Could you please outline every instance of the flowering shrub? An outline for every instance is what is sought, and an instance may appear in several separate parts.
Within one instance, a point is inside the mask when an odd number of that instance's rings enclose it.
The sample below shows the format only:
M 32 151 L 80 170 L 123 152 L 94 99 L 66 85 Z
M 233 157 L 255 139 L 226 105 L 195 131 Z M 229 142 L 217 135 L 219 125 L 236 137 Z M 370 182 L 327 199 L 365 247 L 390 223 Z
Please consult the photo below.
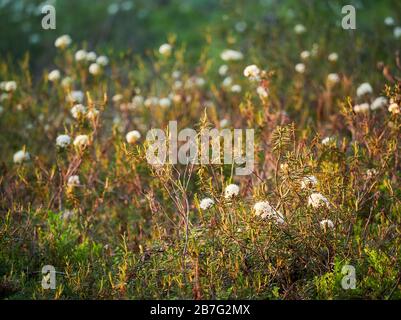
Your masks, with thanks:
M 5 298 L 125 298 L 264 299 L 401 298 L 401 169 L 401 69 L 399 47 L 393 26 L 401 17 L 394 17 L 393 22 L 384 16 L 372 30 L 362 28 L 352 36 L 323 14 L 327 27 L 296 15 L 285 3 L 280 11 L 271 0 L 280 19 L 252 15 L 252 21 L 239 21 L 234 11 L 205 34 L 207 41 L 198 49 L 196 63 L 189 62 L 193 52 L 172 34 L 142 55 L 114 52 L 76 41 L 76 35 L 61 34 L 52 40 L 53 60 L 36 74 L 26 58 L 16 63 L 0 59 L 0 152 L 0 297 Z M 152 128 L 167 128 L 169 120 L 177 120 L 180 128 L 194 128 L 199 132 L 211 128 L 253 128 L 255 132 L 255 165 L 251 175 L 236 176 L 233 165 L 213 163 L 151 165 L 147 160 L 148 134 Z M 56 290 L 44 290 L 37 278 L 43 265 L 53 265 L 58 272 Z M 356 289 L 342 288 L 343 265 L 353 265 L 356 271 Z M 374 51 L 366 39 L 381 41 Z M 109 7 L 109 14 L 114 16 L 121 6 Z M 319 1 L 315 9 L 324 12 Z

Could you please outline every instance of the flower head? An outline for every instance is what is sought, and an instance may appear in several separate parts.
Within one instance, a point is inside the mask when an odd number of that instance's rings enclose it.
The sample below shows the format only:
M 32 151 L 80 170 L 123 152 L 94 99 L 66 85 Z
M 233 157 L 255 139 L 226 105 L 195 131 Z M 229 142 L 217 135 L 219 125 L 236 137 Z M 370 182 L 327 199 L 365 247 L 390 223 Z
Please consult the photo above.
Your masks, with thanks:
M 273 219 L 278 223 L 283 223 L 284 221 L 282 214 L 277 211 L 266 201 L 260 201 L 255 204 L 253 208 L 256 216 L 260 216 L 263 219 L 267 218 L 272 219 Z
M 7 92 L 11 92 L 16 90 L 17 88 L 17 83 L 14 81 L 6 81 L 4 85 L 4 90 Z
M 258 79 L 260 74 L 260 70 L 257 66 L 253 64 L 254 65 L 249 65 L 244 69 L 243 73 L 245 77 L 252 79 Z
M 73 118 L 77 119 L 83 116 L 86 112 L 86 107 L 81 104 L 77 104 L 73 106 L 71 110 L 71 115 L 72 113 Z
M 89 67 L 89 73 L 95 76 L 99 75 L 100 73 L 101 75 L 102 69 L 99 64 L 95 63 L 92 63 Z
M 358 87 L 356 92 L 358 97 L 361 97 L 367 94 L 371 94 L 373 91 L 372 87 L 369 83 L 365 82 L 366 83 L 363 83 Z
M 63 49 L 69 46 L 72 42 L 72 40 L 70 36 L 68 35 L 63 35 L 59 37 L 55 40 L 55 47 L 62 49 Z
M 24 150 L 20 150 L 14 154 L 13 159 L 14 163 L 18 163 L 17 164 L 30 160 L 30 154 Z
M 78 135 L 74 140 L 73 145 L 79 148 L 83 148 L 89 145 L 89 137 L 86 135 Z
M 68 146 L 71 142 L 71 140 L 70 136 L 66 135 L 59 135 L 56 139 L 56 145 L 60 147 L 60 148 L 64 148 Z
M 222 60 L 227 61 L 235 61 L 242 60 L 243 58 L 243 54 L 239 51 L 234 50 L 230 49 L 225 49 L 221 54 L 220 56 Z
M 75 59 L 77 62 L 86 61 L 87 53 L 85 50 L 78 50 L 75 54 Z
M 60 79 L 61 75 L 59 70 L 56 69 L 56 70 L 51 71 L 48 75 L 48 80 L 52 82 L 54 82 Z
M 107 56 L 102 55 L 100 56 L 96 59 L 96 63 L 99 65 L 104 67 L 108 65 L 109 61 L 109 58 L 108 60 Z
M 338 54 L 335 52 L 333 52 L 328 55 L 328 60 L 331 62 L 336 62 L 338 59 Z
M 305 26 L 301 24 L 297 24 L 296 26 L 295 24 L 294 30 L 296 34 L 302 34 L 306 32 L 306 28 Z
M 308 201 L 308 205 L 313 207 L 314 208 L 318 208 L 322 206 L 324 206 L 329 207 L 330 205 L 328 199 L 320 193 L 313 193 L 309 196 Z
M 312 175 L 310 176 L 304 177 L 301 182 L 301 187 L 302 189 L 311 188 L 315 187 L 318 183 L 318 181 L 316 177 Z
M 388 102 L 387 98 L 383 97 L 377 97 L 372 103 L 370 107 L 371 110 L 373 111 L 379 109 L 380 109 L 386 106 Z
M 215 203 L 213 200 L 214 199 L 208 198 L 204 198 L 200 203 L 200 208 L 203 210 L 207 210 L 212 207 Z
M 356 105 L 355 105 L 353 109 L 355 113 L 365 113 L 369 111 L 370 107 L 369 103 L 364 103 Z
M 299 64 L 296 64 L 295 69 L 296 72 L 303 74 L 305 72 L 306 68 L 305 64 L 301 63 L 297 63 Z
M 79 186 L 80 184 L 80 180 L 78 175 L 73 175 L 68 178 L 67 185 L 71 187 Z
M 230 199 L 238 195 L 240 190 L 239 186 L 235 184 L 229 184 L 225 189 L 225 197 L 226 199 Z
M 167 108 L 171 106 L 171 99 L 167 97 L 163 98 L 162 98 L 157 102 L 159 102 L 159 106 L 163 108 Z
M 171 55 L 172 50 L 172 46 L 170 44 L 166 43 L 164 44 L 162 44 L 159 48 L 159 53 L 164 56 L 168 56 Z
M 135 130 L 131 131 L 126 134 L 126 139 L 129 144 L 133 144 L 142 137 L 139 131 Z
M 394 102 L 393 104 L 392 102 L 388 108 L 388 111 L 393 114 L 400 114 L 400 106 L 396 103 Z

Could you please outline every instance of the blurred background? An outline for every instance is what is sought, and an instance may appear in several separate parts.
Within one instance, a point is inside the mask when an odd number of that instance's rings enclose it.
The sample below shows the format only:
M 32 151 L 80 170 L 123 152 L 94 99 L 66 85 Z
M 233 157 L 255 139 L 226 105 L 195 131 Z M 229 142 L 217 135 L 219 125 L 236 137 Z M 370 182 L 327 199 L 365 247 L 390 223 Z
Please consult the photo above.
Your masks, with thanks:
M 88 47 L 106 50 L 111 55 L 116 52 L 129 51 L 143 54 L 148 49 L 152 49 L 167 41 L 168 35 L 176 35 L 179 42 L 185 45 L 189 60 L 196 60 L 200 53 L 200 48 L 212 38 L 216 54 L 229 45 L 237 47 L 249 47 L 253 45 L 248 39 L 269 40 L 269 32 L 277 27 L 282 28 L 292 28 L 295 23 L 302 22 L 312 34 L 320 35 L 342 21 L 341 7 L 346 4 L 353 4 L 357 9 L 357 30 L 365 30 L 367 34 L 379 26 L 383 28 L 383 17 L 390 15 L 394 17 L 401 12 L 401 1 L 397 0 L 378 1 L 374 0 L 344 1 L 314 0 L 239 0 L 235 1 L 219 0 L 104 0 L 97 1 L 86 0 L 0 0 L 0 56 L 4 59 L 7 55 L 13 60 L 19 59 L 29 50 L 32 65 L 43 68 L 55 52 L 54 41 L 57 36 L 68 33 L 76 44 L 85 42 Z M 42 15 L 41 8 L 46 4 L 52 4 L 56 9 L 56 30 L 42 30 L 41 25 Z M 349 33 L 339 35 L 349 37 Z

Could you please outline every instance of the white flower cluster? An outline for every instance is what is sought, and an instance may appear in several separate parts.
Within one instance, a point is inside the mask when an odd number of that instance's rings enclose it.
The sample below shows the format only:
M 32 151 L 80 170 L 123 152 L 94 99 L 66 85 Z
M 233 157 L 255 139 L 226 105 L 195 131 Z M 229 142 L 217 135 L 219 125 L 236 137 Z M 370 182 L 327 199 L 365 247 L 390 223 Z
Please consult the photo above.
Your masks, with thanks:
M 63 134 L 65 135 L 59 135 L 56 139 L 56 144 L 58 147 L 63 148 L 67 147 L 71 143 L 71 139 L 70 136 Z
M 72 40 L 70 36 L 68 35 L 63 35 L 59 37 L 55 40 L 55 47 L 62 49 L 64 49 L 68 47 L 72 42 Z
M 282 214 L 277 211 L 271 206 L 269 202 L 265 201 L 259 201 L 261 202 L 257 202 L 254 206 L 255 215 L 259 216 L 263 219 L 272 219 L 277 223 L 281 224 L 284 223 L 284 219 L 282 215 Z
M 200 205 L 199 205 L 202 210 L 207 210 L 211 208 L 215 203 L 213 199 L 209 198 L 205 198 L 201 200 Z
M 13 159 L 14 163 L 19 164 L 30 160 L 30 155 L 27 151 L 23 149 L 24 150 L 20 150 L 13 155 Z
M 307 176 L 302 179 L 301 183 L 301 187 L 302 189 L 311 188 L 311 189 L 315 187 L 318 183 L 318 181 L 316 177 L 312 175 L 311 176 Z
M 235 184 L 229 184 L 225 189 L 225 195 L 224 195 L 226 199 L 230 199 L 238 195 L 240 190 L 239 186 Z
M 241 60 L 243 59 L 243 55 L 242 52 L 230 49 L 225 49 L 221 54 L 220 56 L 223 61 L 236 61 Z
M 126 135 L 126 141 L 130 144 L 135 144 L 141 137 L 140 131 L 134 130 L 129 132 Z
M 172 51 L 172 49 L 173 49 L 171 45 L 167 43 L 163 44 L 159 47 L 159 52 L 162 56 L 166 56 L 166 57 L 171 55 Z
M 79 186 L 80 184 L 80 180 L 78 175 L 73 175 L 68 178 L 67 185 L 71 187 Z
M 12 92 L 16 90 L 17 89 L 17 85 L 16 81 L 4 81 L 0 82 L 0 89 L 5 91 L 8 92 Z
M 90 140 L 89 139 L 88 135 L 78 135 L 74 140 L 73 145 L 79 148 L 84 148 L 89 145 Z
M 330 204 L 328 200 L 325 196 L 320 193 L 315 192 L 310 195 L 308 199 L 308 205 L 313 207 L 314 208 L 318 208 L 324 206 L 326 206 L 328 209 L 330 206 Z

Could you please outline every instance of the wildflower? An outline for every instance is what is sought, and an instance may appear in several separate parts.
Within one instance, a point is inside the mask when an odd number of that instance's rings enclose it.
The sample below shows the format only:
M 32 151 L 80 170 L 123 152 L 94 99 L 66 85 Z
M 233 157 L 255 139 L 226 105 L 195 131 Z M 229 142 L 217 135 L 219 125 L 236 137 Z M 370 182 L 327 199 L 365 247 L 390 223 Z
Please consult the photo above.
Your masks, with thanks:
M 108 65 L 109 61 L 109 60 L 106 56 L 102 55 L 100 56 L 96 59 L 96 63 L 99 65 L 104 67 Z
M 89 145 L 89 137 L 86 135 L 78 135 L 74 140 L 73 145 L 80 148 L 83 148 Z
M 305 64 L 301 63 L 297 63 L 299 64 L 296 64 L 295 68 L 296 72 L 301 73 L 301 74 L 305 72 L 306 67 Z
M 89 110 L 86 115 L 87 119 L 91 120 L 92 121 L 96 120 L 97 117 L 99 113 L 99 110 L 95 109 L 97 108 L 93 108 Z
M 265 201 L 259 201 L 261 202 L 257 202 L 254 206 L 255 216 L 259 216 L 263 219 L 267 218 L 271 219 L 275 219 L 277 223 L 281 223 L 285 222 L 283 216 L 270 205 L 269 202 Z
M 229 184 L 225 189 L 225 197 L 226 199 L 230 199 L 238 195 L 240 190 L 238 185 L 234 184 Z
M 387 98 L 383 97 L 377 97 L 373 102 L 370 107 L 370 109 L 374 111 L 375 110 L 380 109 L 386 106 L 388 101 L 387 102 Z
M 221 76 L 225 76 L 227 74 L 228 70 L 228 66 L 224 64 L 225 65 L 221 65 L 218 70 L 219 75 Z
M 177 70 L 176 70 L 172 72 L 172 77 L 175 79 L 177 79 L 181 77 L 181 72 Z
M 320 221 L 320 227 L 324 230 L 326 230 L 328 228 L 332 229 L 334 228 L 334 224 L 332 220 L 328 219 L 323 219 L 325 220 Z
M 144 105 L 147 107 L 153 106 L 157 106 L 159 103 L 159 99 L 156 97 L 148 97 L 150 98 L 146 98 L 144 102 Z
M 356 92 L 358 97 L 361 97 L 367 94 L 369 94 L 373 92 L 373 90 L 370 84 L 366 82 L 364 83 L 363 83 L 358 87 Z
M 4 90 L 7 92 L 11 92 L 16 90 L 17 88 L 17 83 L 14 81 L 7 81 L 4 86 Z
M 258 86 L 256 90 L 257 93 L 261 99 L 267 98 L 268 96 L 268 90 L 262 86 Z
M 60 147 L 60 148 L 64 148 L 68 146 L 71 142 L 71 140 L 70 136 L 66 135 L 59 135 L 56 139 L 56 145 Z
M 231 77 L 227 77 L 223 80 L 222 84 L 224 87 L 228 87 L 232 84 L 233 80 Z
M 244 76 L 251 79 L 256 79 L 258 78 L 260 73 L 260 69 L 255 65 L 250 65 L 246 67 L 243 72 Z
M 97 55 L 95 52 L 91 51 L 92 52 L 88 52 L 86 55 L 86 60 L 90 62 L 96 61 Z
M 242 89 L 240 85 L 236 84 L 231 87 L 231 92 L 237 93 L 241 92 Z
M 126 139 L 129 144 L 133 144 L 142 137 L 139 131 L 135 130 L 134 130 L 129 132 L 126 135 Z
M 376 169 L 372 168 L 374 169 L 368 169 L 366 172 L 367 177 L 370 178 L 374 177 L 378 173 Z
M 72 83 L 72 81 L 73 81 L 71 77 L 67 76 L 63 78 L 61 82 L 61 84 L 64 88 L 68 88 Z
M 70 45 L 72 41 L 71 37 L 68 35 L 63 35 L 59 37 L 55 40 L 55 47 L 62 49 L 64 49 Z
M 81 103 L 83 101 L 84 97 L 84 93 L 82 91 L 78 91 L 72 91 L 68 94 L 67 99 L 67 101 L 72 102 Z
M 170 44 L 166 43 L 164 44 L 162 44 L 159 48 L 159 53 L 164 56 L 169 56 L 171 54 L 172 50 L 172 46 Z
M 96 63 L 92 63 L 89 67 L 89 73 L 90 73 L 95 76 L 99 75 L 100 74 L 102 70 L 100 66 Z
M 73 175 L 68 178 L 67 185 L 71 187 L 79 186 L 80 184 L 80 180 L 78 175 Z
M 30 160 L 30 154 L 23 149 L 17 152 L 13 155 L 13 159 L 14 163 L 19 164 L 26 161 Z
M 221 128 L 224 128 L 228 126 L 230 122 L 228 119 L 224 119 L 220 120 L 219 124 Z
M 334 137 L 325 137 L 324 140 L 323 138 L 321 143 L 324 145 L 327 145 L 335 142 L 336 140 L 336 138 Z
M 327 78 L 329 84 L 333 84 L 333 85 L 339 82 L 340 82 L 340 78 L 338 74 L 336 73 L 330 73 L 327 77 Z
M 159 106 L 163 108 L 167 108 L 171 106 L 171 102 L 170 98 L 166 97 L 165 98 L 161 98 L 159 101 Z
M 73 118 L 77 119 L 86 113 L 86 107 L 81 104 L 77 104 L 73 106 L 71 110 L 71 115 L 72 113 Z
M 302 189 L 311 188 L 315 187 L 317 185 L 318 181 L 316 177 L 312 175 L 313 176 L 310 176 L 304 177 L 302 181 L 301 182 L 301 187 Z
M 400 108 L 398 104 L 396 103 L 391 103 L 389 107 L 388 106 L 388 111 L 393 114 L 399 114 L 400 112 Z
M 78 50 L 75 54 L 75 60 L 78 62 L 85 61 L 87 57 L 87 52 L 84 50 Z
M 243 54 L 239 51 L 229 49 L 225 49 L 221 54 L 220 56 L 222 60 L 227 61 L 235 61 L 242 60 L 243 58 Z
M 173 85 L 173 89 L 177 90 L 182 88 L 183 86 L 183 82 L 179 80 L 175 80 L 177 81 L 174 81 Z
M 314 208 L 318 208 L 325 205 L 327 207 L 331 206 L 330 205 L 328 199 L 320 193 L 313 193 L 309 196 L 308 201 L 308 205 L 313 207 Z
M 60 71 L 56 69 L 56 70 L 51 71 L 48 75 L 48 80 L 52 82 L 59 80 L 61 76 Z
M 207 210 L 212 207 L 215 203 L 212 198 L 206 198 L 204 199 L 200 202 L 200 208 L 203 210 Z
M 395 28 L 394 29 L 393 33 L 395 38 L 397 38 L 401 37 L 401 27 L 399 26 Z
M 303 60 L 307 60 L 310 56 L 311 55 L 309 51 L 305 50 L 306 51 L 302 51 L 300 54 L 301 59 Z
M 302 34 L 306 32 L 306 28 L 305 26 L 301 24 L 297 24 L 296 26 L 295 24 L 294 30 L 296 34 Z
M 336 62 L 338 59 L 338 54 L 334 52 L 332 54 L 331 52 L 328 56 L 328 61 L 332 62 Z
M 364 103 L 356 105 L 354 107 L 354 112 L 357 113 L 364 113 L 368 111 L 369 111 L 370 108 L 369 103 Z
M 393 26 L 395 23 L 395 21 L 393 17 L 388 16 L 388 18 L 387 16 L 384 20 L 384 24 L 388 26 Z
M 199 87 L 200 87 L 204 86 L 206 82 L 205 79 L 204 79 L 201 77 L 196 77 L 195 80 L 195 84 Z
M 133 104 L 135 108 L 141 107 L 142 106 L 144 102 L 144 98 L 142 96 L 138 95 L 132 98 L 132 104 Z

